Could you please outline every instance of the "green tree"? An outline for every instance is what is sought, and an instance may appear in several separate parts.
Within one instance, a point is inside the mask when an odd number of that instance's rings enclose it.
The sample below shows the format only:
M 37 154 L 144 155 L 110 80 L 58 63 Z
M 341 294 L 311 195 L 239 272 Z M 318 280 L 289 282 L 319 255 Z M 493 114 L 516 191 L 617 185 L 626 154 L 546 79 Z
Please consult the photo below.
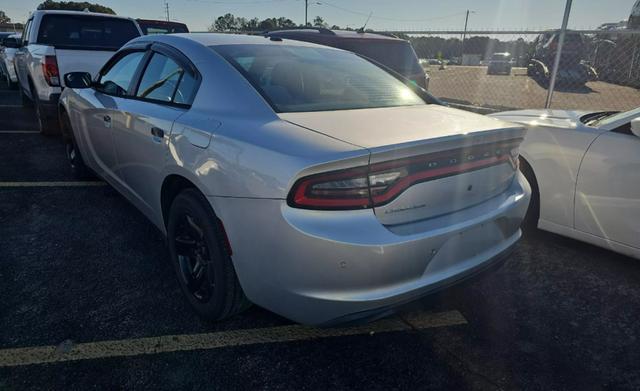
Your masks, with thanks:
M 328 28 L 328 25 L 321 16 L 316 16 L 313 20 L 313 26 L 315 27 Z
M 212 26 L 209 27 L 209 31 L 228 32 L 232 32 L 241 31 L 242 27 L 247 24 L 246 18 L 236 17 L 232 13 L 228 13 L 223 16 L 218 17 L 215 21 Z
M 63 1 L 46 0 L 37 7 L 38 10 L 69 10 L 82 11 L 86 9 L 92 12 L 110 14 L 116 14 L 114 10 L 108 7 L 93 3 L 85 2 Z
M 0 23 L 11 23 L 11 19 L 8 17 L 4 11 L 0 10 Z

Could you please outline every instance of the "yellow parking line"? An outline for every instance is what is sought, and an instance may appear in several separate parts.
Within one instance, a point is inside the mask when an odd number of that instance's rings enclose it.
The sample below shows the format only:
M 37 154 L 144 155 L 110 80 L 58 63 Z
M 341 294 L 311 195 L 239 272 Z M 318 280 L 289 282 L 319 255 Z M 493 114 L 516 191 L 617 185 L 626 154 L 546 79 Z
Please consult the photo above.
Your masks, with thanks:
M 9 367 L 60 362 L 155 354 L 180 351 L 205 350 L 237 346 L 271 343 L 278 343 L 326 338 L 412 330 L 458 325 L 468 323 L 458 310 L 436 313 L 419 313 L 405 317 L 406 322 L 396 318 L 384 319 L 367 325 L 345 328 L 333 328 L 321 329 L 298 325 L 283 326 L 266 328 L 235 330 L 191 335 L 174 335 L 123 340 L 106 341 L 74 344 L 70 340 L 57 346 L 28 347 L 0 350 L 0 367 Z
M 61 181 L 39 182 L 24 182 L 21 181 L 17 182 L 0 182 L 0 188 L 5 187 L 9 187 L 13 188 L 20 187 L 86 187 L 105 186 L 107 183 L 100 181 Z

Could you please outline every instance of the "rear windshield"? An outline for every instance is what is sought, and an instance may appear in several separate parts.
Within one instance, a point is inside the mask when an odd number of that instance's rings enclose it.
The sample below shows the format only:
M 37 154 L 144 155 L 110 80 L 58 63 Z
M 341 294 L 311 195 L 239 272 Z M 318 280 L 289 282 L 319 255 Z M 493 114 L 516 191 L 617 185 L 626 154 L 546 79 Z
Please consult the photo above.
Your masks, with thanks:
M 503 54 L 493 54 L 492 58 L 490 59 L 494 60 L 499 61 L 504 61 L 509 59 L 509 55 Z
M 212 47 L 243 74 L 256 90 L 261 93 L 277 112 L 291 112 L 322 111 L 417 105 L 426 103 L 403 83 L 381 68 L 352 53 L 331 49 L 311 47 L 276 45 L 222 45 Z
M 417 57 L 410 43 L 405 41 L 387 40 L 368 40 L 344 39 L 332 46 L 351 51 L 372 59 L 405 76 L 424 72 L 419 64 Z
M 53 14 L 43 15 L 37 42 L 41 44 L 51 45 L 61 49 L 106 50 L 117 50 L 130 40 L 140 35 L 135 23 L 131 20 L 96 16 Z
M 180 33 L 188 33 L 189 31 L 186 25 L 179 23 L 174 23 L 158 21 L 144 21 L 138 20 L 138 24 L 145 35 L 167 34 Z

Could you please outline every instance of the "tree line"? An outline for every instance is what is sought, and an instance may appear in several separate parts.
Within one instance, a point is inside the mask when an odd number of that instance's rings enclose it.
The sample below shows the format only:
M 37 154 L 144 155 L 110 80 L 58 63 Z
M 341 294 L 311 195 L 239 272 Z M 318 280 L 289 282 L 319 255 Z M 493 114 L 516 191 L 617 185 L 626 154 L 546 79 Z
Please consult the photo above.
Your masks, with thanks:
M 282 17 L 273 17 L 260 20 L 258 17 L 250 18 L 240 17 L 228 13 L 219 17 L 212 23 L 208 29 L 211 32 L 250 32 L 267 31 L 271 30 L 310 27 L 340 29 L 338 25 L 329 26 L 322 17 L 316 16 L 313 21 L 305 26 L 304 24 L 297 24 L 288 18 Z

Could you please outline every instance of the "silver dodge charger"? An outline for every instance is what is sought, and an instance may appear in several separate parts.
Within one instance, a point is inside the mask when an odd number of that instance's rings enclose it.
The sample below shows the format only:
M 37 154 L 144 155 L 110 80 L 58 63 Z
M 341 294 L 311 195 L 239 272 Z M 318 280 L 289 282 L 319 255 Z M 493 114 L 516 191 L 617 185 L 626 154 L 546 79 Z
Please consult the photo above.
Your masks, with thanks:
M 526 131 L 520 126 L 450 108 L 407 80 L 371 60 L 343 50 L 278 38 L 222 34 L 180 34 L 141 37 L 128 42 L 95 76 L 79 72 L 66 74 L 59 110 L 70 166 L 77 177 L 99 175 L 146 215 L 167 237 L 169 256 L 188 302 L 201 317 L 212 320 L 225 319 L 254 303 L 300 323 L 322 325 L 369 320 L 389 314 L 396 307 L 464 279 L 505 258 L 521 235 L 520 225 L 529 203 L 530 188 L 518 170 L 518 149 Z

